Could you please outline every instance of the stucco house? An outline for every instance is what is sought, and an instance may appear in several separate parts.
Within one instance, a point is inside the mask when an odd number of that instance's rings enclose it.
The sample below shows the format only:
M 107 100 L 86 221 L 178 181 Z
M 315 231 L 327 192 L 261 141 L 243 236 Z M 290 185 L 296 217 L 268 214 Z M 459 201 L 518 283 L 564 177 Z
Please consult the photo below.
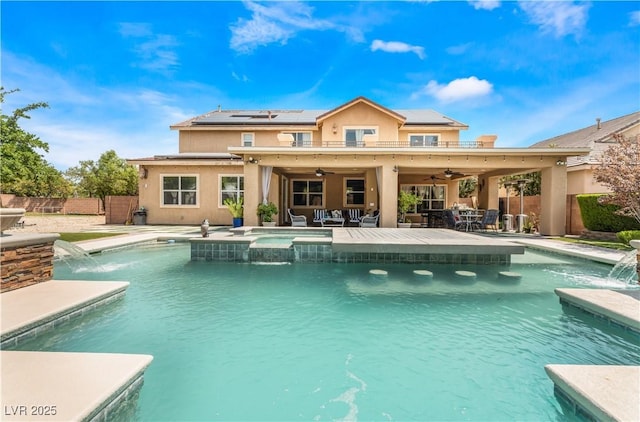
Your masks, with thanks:
M 478 206 L 485 209 L 498 208 L 499 178 L 505 175 L 541 171 L 542 181 L 540 228 L 542 234 L 564 235 L 567 185 L 566 160 L 570 157 L 586 155 L 591 149 L 584 147 L 543 146 L 536 148 L 500 148 L 495 145 L 497 135 L 488 135 L 469 141 L 461 139 L 461 134 L 468 126 L 433 110 L 421 109 L 390 109 L 361 96 L 330 110 L 228 110 L 218 109 L 171 126 L 178 134 L 178 153 L 128 160 L 138 166 L 140 175 L 139 203 L 148 211 L 147 222 L 154 224 L 198 224 L 206 218 L 211 224 L 229 225 L 232 218 L 223 203 L 226 197 L 244 196 L 244 225 L 259 225 L 256 209 L 260 202 L 270 200 L 279 206 L 278 224 L 288 224 L 287 208 L 312 220 L 314 209 L 380 211 L 379 227 L 397 227 L 397 199 L 400 189 L 418 193 L 424 200 L 408 214 L 418 224 L 424 211 L 445 209 L 458 201 L 458 185 L 461 178 L 478 176 Z
M 637 136 L 640 132 L 640 111 L 603 122 L 597 118 L 594 124 L 581 129 L 538 142 L 532 145 L 531 148 L 581 148 L 585 147 L 590 149 L 589 154 L 567 158 L 567 194 L 571 195 L 591 193 L 607 193 L 611 191 L 596 181 L 594 175 L 594 170 L 601 164 L 600 155 L 615 142 L 614 135 L 618 134 L 628 137 Z

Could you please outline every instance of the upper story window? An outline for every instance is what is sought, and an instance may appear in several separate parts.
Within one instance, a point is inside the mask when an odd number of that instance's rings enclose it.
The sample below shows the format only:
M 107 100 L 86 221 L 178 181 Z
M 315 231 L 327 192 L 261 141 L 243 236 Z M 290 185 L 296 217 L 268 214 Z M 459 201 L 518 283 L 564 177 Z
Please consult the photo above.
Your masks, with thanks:
M 439 142 L 439 135 L 435 134 L 409 134 L 409 143 L 410 147 L 437 147 Z
M 245 147 L 250 147 L 254 146 L 254 133 L 243 133 L 241 134 L 242 140 L 242 146 Z
M 373 127 L 365 127 L 361 128 L 345 128 L 345 147 L 363 147 L 363 140 L 365 135 L 377 135 L 377 128 Z
M 194 175 L 162 175 L 162 206 L 192 206 L 197 205 L 197 199 L 198 178 Z
M 219 207 L 224 207 L 224 201 L 228 198 L 235 199 L 239 197 L 244 197 L 244 176 L 238 175 L 220 175 L 220 186 Z
M 298 207 L 313 207 L 320 208 L 324 206 L 324 188 L 323 181 L 314 179 L 312 180 L 292 180 L 293 206 Z
M 293 140 L 292 147 L 310 147 L 312 142 L 311 137 L 311 132 L 283 132 L 293 136 Z
M 345 206 L 360 206 L 365 204 L 365 182 L 364 178 L 345 178 L 345 190 L 344 188 L 345 195 L 344 202 L 343 200 Z

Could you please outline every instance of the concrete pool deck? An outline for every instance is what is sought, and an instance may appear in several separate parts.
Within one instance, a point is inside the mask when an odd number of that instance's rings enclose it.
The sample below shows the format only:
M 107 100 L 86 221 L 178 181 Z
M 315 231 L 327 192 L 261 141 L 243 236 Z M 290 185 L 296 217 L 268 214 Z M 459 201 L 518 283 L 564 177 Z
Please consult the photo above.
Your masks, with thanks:
M 447 248 L 459 242 L 467 242 L 456 246 L 475 249 L 491 247 L 496 244 L 513 251 L 521 250 L 526 246 L 559 253 L 569 250 L 568 255 L 591 260 L 613 264 L 624 257 L 624 252 L 606 250 L 531 236 L 508 236 L 504 237 L 499 234 L 478 234 L 454 232 L 450 230 L 430 231 L 438 229 L 379 229 L 335 228 L 333 232 L 333 242 L 345 248 L 361 246 L 371 248 L 394 248 L 400 250 L 407 248 Z M 596 372 L 600 366 L 585 366 L 595 371 L 562 371 L 561 375 L 550 376 L 554 382 L 561 376 L 567 379 L 563 381 L 567 391 L 562 393 L 569 397 L 580 396 L 580 391 L 587 390 L 594 392 L 584 395 L 585 409 L 589 406 L 604 407 L 603 414 L 619 414 L 618 407 L 640 406 L 638 394 L 618 404 L 612 404 L 606 400 L 600 400 L 603 393 L 609 385 L 615 385 L 618 391 L 637 389 L 638 377 L 633 378 L 614 370 L 610 371 L 603 380 Z M 74 244 L 89 253 L 98 253 L 104 250 L 114 249 L 145 242 L 173 240 L 177 242 L 200 236 L 198 227 L 137 226 L 133 226 L 127 235 L 117 236 L 76 243 Z M 35 285 L 20 289 L 33 305 L 41 306 L 55 300 L 56 296 L 64 297 L 63 289 L 59 293 L 51 292 L 45 298 L 36 290 L 31 290 L 40 285 Z M 9 292 L 2 295 L 2 331 L 3 339 L 10 326 L 17 325 L 10 319 L 21 312 L 20 306 L 9 305 L 6 309 L 12 316 L 7 319 L 7 327 L 5 331 L 5 297 Z M 598 305 L 613 313 L 619 309 L 619 301 L 628 301 L 615 296 L 613 300 L 598 301 Z M 4 353 L 30 353 L 28 352 L 2 352 L 2 384 L 3 388 L 2 401 L 3 405 L 12 405 L 5 398 L 5 391 L 10 391 L 5 386 L 5 372 L 6 362 Z M 52 384 L 48 386 L 38 386 L 44 390 L 54 389 L 62 391 L 66 388 Z M 30 316 L 24 320 L 39 319 L 46 321 L 48 313 L 43 312 L 40 316 Z M 128 227 L 108 227 L 106 231 L 121 232 Z M 212 228 L 212 234 L 221 235 L 227 228 Z M 69 354 L 71 359 L 77 362 L 82 362 L 80 354 Z M 50 284 L 71 283 L 67 281 L 51 281 L 40 284 Z M 29 379 L 23 382 L 40 383 L 40 379 Z M 460 234 L 456 241 L 452 241 L 452 234 Z M 458 248 L 451 253 L 466 253 Z M 635 372 L 638 367 L 623 367 Z M 50 353 L 32 352 L 39 355 L 50 355 Z M 87 284 L 100 284 L 97 282 L 77 282 Z M 640 312 L 637 312 L 635 321 L 637 325 Z M 91 231 L 103 231 L 93 227 Z M 610 290 L 598 289 L 599 293 Z M 107 360 L 113 355 L 105 355 Z M 584 376 L 587 372 L 594 376 Z M 32 384 L 23 388 L 33 388 Z M 84 295 L 79 289 L 77 294 Z M 72 417 L 59 420 L 75 419 Z M 629 298 L 639 304 L 638 300 Z

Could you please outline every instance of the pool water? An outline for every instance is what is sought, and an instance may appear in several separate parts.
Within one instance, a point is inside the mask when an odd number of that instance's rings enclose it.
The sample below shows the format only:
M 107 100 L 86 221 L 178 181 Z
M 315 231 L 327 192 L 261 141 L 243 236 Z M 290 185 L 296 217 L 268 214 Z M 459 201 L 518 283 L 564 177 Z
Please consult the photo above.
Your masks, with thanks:
M 544 368 L 547 363 L 640 365 L 639 337 L 570 308 L 563 309 L 552 289 L 559 287 L 626 287 L 605 279 L 611 267 L 531 252 L 515 257 L 509 270 L 522 274 L 521 281 L 501 281 L 496 274 L 505 267 L 472 267 L 351 264 L 326 264 L 260 265 L 190 261 L 188 246 L 177 244 L 134 248 L 95 256 L 95 262 L 56 262 L 55 279 L 129 280 L 131 284 L 124 300 L 111 304 L 18 347 L 23 350 L 136 353 L 153 354 L 154 360 L 146 372 L 135 417 L 142 421 L 177 420 L 472 420 L 575 420 L 571 413 L 558 403 Z M 456 279 L 455 269 L 477 272 L 475 280 Z M 428 269 L 434 273 L 432 281 L 414 276 L 414 269 Z M 371 276 L 370 269 L 384 269 L 388 276 Z

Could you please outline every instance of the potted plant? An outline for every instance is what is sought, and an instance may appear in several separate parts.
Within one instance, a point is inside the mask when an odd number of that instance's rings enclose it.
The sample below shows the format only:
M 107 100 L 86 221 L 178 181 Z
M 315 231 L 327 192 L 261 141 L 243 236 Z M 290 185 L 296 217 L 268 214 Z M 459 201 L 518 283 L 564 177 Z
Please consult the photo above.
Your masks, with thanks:
M 241 227 L 243 224 L 243 198 L 238 196 L 237 198 L 228 197 L 224 200 L 224 204 L 230 212 L 233 218 L 233 227 Z
M 398 227 L 405 228 L 411 228 L 411 220 L 406 216 L 407 212 L 415 206 L 422 202 L 422 198 L 412 193 L 400 190 L 398 198 L 398 208 L 399 216 Z
M 278 209 L 276 205 L 272 202 L 262 203 L 258 205 L 257 210 L 257 214 L 262 222 L 263 226 L 270 226 L 272 227 L 276 225 L 276 223 L 273 219 L 273 215 L 278 214 Z

